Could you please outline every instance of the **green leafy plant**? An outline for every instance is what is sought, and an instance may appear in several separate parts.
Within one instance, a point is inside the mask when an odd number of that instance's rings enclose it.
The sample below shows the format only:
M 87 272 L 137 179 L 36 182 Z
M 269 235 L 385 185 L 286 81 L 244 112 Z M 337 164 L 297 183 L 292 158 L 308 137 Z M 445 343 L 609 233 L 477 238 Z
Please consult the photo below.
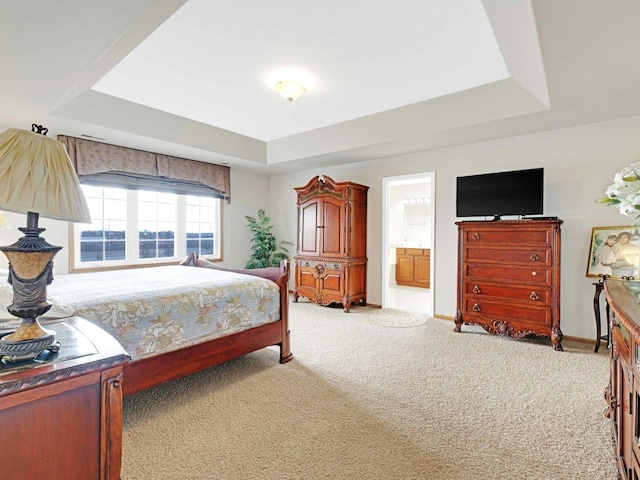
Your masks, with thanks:
M 270 223 L 270 219 L 266 214 L 265 209 L 259 209 L 257 218 L 250 216 L 245 216 L 247 225 L 253 236 L 251 241 L 252 245 L 251 247 L 252 255 L 245 267 L 249 269 L 279 266 L 282 260 L 289 258 L 288 246 L 292 246 L 293 242 L 283 241 L 278 242 L 272 231 L 273 227 Z

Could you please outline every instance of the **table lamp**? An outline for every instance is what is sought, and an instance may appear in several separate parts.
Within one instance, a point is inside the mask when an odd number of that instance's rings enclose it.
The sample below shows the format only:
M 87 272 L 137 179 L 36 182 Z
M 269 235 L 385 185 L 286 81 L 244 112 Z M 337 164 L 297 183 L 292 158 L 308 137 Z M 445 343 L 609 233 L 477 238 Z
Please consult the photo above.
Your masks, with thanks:
M 70 159 L 62 143 L 46 136 L 48 129 L 33 123 L 32 130 L 8 129 L 0 135 L 0 210 L 27 214 L 27 226 L 18 229 L 25 234 L 14 244 L 0 248 L 9 260 L 9 273 L 8 282 L 13 286 L 13 301 L 7 308 L 10 313 L 23 320 L 16 331 L 0 337 L 0 354 L 5 360 L 16 361 L 32 359 L 55 344 L 55 332 L 44 329 L 37 319 L 50 309 L 51 305 L 47 300 L 47 285 L 53 281 L 53 257 L 62 247 L 50 245 L 40 234 L 46 229 L 38 227 L 39 216 L 66 221 L 90 223 L 91 219 L 88 207 Z

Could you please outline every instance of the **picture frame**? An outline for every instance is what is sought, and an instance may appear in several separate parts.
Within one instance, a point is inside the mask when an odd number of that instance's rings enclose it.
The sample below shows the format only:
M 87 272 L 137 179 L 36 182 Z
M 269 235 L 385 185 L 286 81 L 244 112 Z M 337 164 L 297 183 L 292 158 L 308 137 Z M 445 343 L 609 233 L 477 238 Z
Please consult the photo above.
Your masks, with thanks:
M 640 226 L 607 226 L 603 227 L 593 227 L 592 231 L 586 277 L 600 277 L 607 275 L 612 278 L 627 279 L 640 279 Z

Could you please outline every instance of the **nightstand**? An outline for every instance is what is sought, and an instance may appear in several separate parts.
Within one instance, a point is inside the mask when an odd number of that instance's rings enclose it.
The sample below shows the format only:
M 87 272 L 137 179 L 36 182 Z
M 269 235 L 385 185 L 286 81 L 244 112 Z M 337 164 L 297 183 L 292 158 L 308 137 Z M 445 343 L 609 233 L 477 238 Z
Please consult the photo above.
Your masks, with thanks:
M 8 480 L 21 480 L 35 478 L 98 480 L 116 480 L 120 478 L 122 443 L 122 378 L 123 366 L 130 358 L 114 338 L 90 322 L 77 317 L 42 323 L 56 332 L 56 338 L 60 343 L 60 351 L 41 362 L 32 361 L 16 363 L 0 362 L 0 436 L 6 454 L 0 464 L 0 478 Z

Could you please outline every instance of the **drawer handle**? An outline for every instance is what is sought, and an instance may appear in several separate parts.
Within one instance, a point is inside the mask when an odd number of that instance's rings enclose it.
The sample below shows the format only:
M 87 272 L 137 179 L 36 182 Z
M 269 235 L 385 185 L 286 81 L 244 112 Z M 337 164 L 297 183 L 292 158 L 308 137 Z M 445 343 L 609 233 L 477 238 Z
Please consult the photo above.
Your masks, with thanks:
M 472 290 L 473 293 L 477 294 L 481 293 L 481 290 L 479 286 L 475 285 Z
M 479 312 L 480 311 L 480 307 L 477 303 L 473 305 L 472 310 L 476 312 Z
M 481 239 L 480 238 L 480 236 L 478 232 L 476 232 L 472 237 L 472 239 L 477 240 Z
M 530 299 L 533 300 L 539 300 L 539 297 L 535 291 L 532 291 L 530 295 Z
M 531 275 L 534 276 L 538 275 L 537 274 L 537 272 L 536 271 L 532 271 Z
M 530 260 L 534 261 L 538 261 L 539 259 L 538 255 L 535 253 L 530 256 Z

